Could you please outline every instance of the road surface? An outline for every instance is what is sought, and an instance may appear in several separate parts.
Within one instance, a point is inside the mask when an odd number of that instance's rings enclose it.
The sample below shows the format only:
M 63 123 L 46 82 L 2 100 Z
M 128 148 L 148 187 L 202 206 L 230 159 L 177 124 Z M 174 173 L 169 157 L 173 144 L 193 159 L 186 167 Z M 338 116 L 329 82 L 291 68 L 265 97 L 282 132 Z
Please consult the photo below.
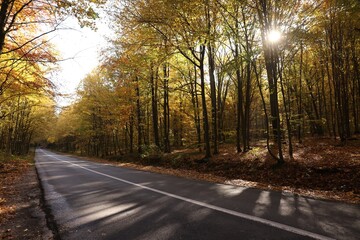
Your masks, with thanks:
M 234 239 L 359 239 L 360 233 L 360 206 L 336 202 L 317 200 L 287 193 L 254 189 L 192 180 L 171 176 L 117 167 L 83 160 L 72 156 L 62 155 L 42 149 L 36 149 L 36 165 L 45 195 L 45 199 L 51 211 L 58 228 L 61 239 L 122 239 L 126 240 L 139 239 L 204 239 L 208 240 L 215 239 L 229 240 Z

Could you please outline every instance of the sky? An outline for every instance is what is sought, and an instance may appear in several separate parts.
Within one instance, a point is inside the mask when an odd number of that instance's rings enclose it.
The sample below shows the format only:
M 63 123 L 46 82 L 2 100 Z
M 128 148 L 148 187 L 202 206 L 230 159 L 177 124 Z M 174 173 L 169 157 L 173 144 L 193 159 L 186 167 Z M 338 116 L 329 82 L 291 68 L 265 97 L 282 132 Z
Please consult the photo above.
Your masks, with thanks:
M 109 35 L 109 29 L 104 23 L 97 23 L 98 30 L 96 32 L 88 28 L 81 28 L 75 18 L 70 17 L 65 21 L 63 22 L 61 28 L 65 30 L 59 30 L 52 37 L 51 41 L 55 46 L 60 55 L 60 59 L 65 59 L 59 62 L 59 70 L 51 79 L 56 85 L 60 93 L 68 95 L 70 97 L 57 97 L 57 104 L 61 107 L 69 105 L 74 98 L 76 90 L 81 80 L 97 66 L 99 62 L 99 51 L 106 46 L 105 36 Z

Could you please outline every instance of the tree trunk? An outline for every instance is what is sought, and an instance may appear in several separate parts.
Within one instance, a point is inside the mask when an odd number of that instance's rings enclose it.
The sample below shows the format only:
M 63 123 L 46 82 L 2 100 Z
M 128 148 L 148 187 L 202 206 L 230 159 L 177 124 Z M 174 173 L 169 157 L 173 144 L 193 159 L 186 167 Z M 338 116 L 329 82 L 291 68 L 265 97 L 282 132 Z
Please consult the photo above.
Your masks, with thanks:
M 243 99 L 242 78 L 240 70 L 239 55 L 239 47 L 237 43 L 235 46 L 235 53 L 236 69 L 237 89 L 237 113 L 236 118 L 237 116 L 236 139 L 236 145 L 237 151 L 238 153 L 242 152 L 241 145 L 241 133 L 243 118 L 244 120 L 243 113 Z
M 300 64 L 299 69 L 299 87 L 298 112 L 297 132 L 297 136 L 299 144 L 300 143 L 302 143 L 302 124 L 303 120 L 302 97 L 302 85 L 303 67 L 303 44 L 301 41 L 300 46 Z
M 219 153 L 218 146 L 218 138 L 217 117 L 217 105 L 216 94 L 215 73 L 215 64 L 213 52 L 213 49 L 209 41 L 207 48 L 208 46 L 208 59 L 209 69 L 210 89 L 211 102 L 212 122 L 212 133 L 213 147 L 213 151 L 214 155 Z
M 158 101 L 157 96 L 158 82 L 158 78 L 157 73 L 155 77 L 154 78 L 153 66 L 151 66 L 150 80 L 151 88 L 151 93 L 152 111 L 152 115 L 153 129 L 154 141 L 156 146 L 160 147 L 159 133 L 158 118 Z
M 139 80 L 137 76 L 135 82 L 136 84 L 135 88 L 136 96 L 136 105 L 137 123 L 138 143 L 137 150 L 140 155 L 142 152 L 142 119 L 141 112 L 140 97 Z
M 190 82 L 189 84 L 190 88 L 191 100 L 193 108 L 194 114 L 194 121 L 196 130 L 197 142 L 200 153 L 202 151 L 201 142 L 201 131 L 200 120 L 199 103 L 197 89 L 197 69 L 195 65 L 194 67 L 194 81 L 191 81 L 191 77 L 192 75 L 190 69 L 189 72 L 189 76 Z
M 284 161 L 282 149 L 281 133 L 280 118 L 279 110 L 278 93 L 278 87 L 277 82 L 278 78 L 277 67 L 279 58 L 277 46 L 267 41 L 267 35 L 274 26 L 271 25 L 276 23 L 276 19 L 272 19 L 274 9 L 267 5 L 268 2 L 265 0 L 258 0 L 257 5 L 258 16 L 261 26 L 261 35 L 263 47 L 265 61 L 265 65 L 267 73 L 268 85 L 269 83 L 270 100 L 271 120 L 275 143 L 277 143 L 278 154 L 277 163 L 278 165 L 282 165 Z
M 1 4 L 0 13 L 0 55 L 2 54 L 5 41 L 6 31 L 5 33 L 6 22 L 8 18 L 8 12 L 11 1 L 9 0 L 3 0 Z
M 213 150 L 213 154 L 217 154 L 219 153 L 218 146 L 218 135 L 217 114 L 217 106 L 216 93 L 215 74 L 215 70 L 214 47 L 212 41 L 213 43 L 214 32 L 215 32 L 212 28 L 212 21 L 214 21 L 214 18 L 212 18 L 212 14 L 211 10 L 212 10 L 211 2 L 208 0 L 206 2 L 206 8 L 205 8 L 207 24 L 207 37 L 208 61 L 209 76 L 210 84 L 211 111 L 212 125 L 212 132 Z
M 204 133 L 205 151 L 205 158 L 210 158 L 211 156 L 210 137 L 209 130 L 208 115 L 206 103 L 205 81 L 204 64 L 205 50 L 205 46 L 201 44 L 200 49 L 200 63 L 199 67 L 200 71 L 201 89 L 202 110 L 203 114 L 203 129 Z
M 272 122 L 272 127 L 275 140 L 277 144 L 278 152 L 278 166 L 284 163 L 282 148 L 282 141 L 280 121 L 279 107 L 278 96 L 278 82 L 277 84 L 278 78 L 277 68 L 278 60 L 278 55 L 277 51 L 274 46 L 269 46 L 265 51 L 265 62 L 268 79 L 270 96 L 270 105 Z
M 251 87 L 251 63 L 247 63 L 246 68 L 246 81 L 245 100 L 244 116 L 243 131 L 243 149 L 245 152 L 249 150 L 250 150 L 250 109 L 251 101 L 250 97 Z
M 265 117 L 266 136 L 266 144 L 268 152 L 273 158 L 278 160 L 279 161 L 277 156 L 273 153 L 271 148 L 270 145 L 270 136 L 269 119 L 266 104 L 264 95 L 262 90 L 262 86 L 260 80 L 260 75 L 257 70 L 257 67 L 255 62 L 252 63 L 256 79 L 259 90 L 260 95 L 263 109 Z
M 288 151 L 290 159 L 293 159 L 293 155 L 292 136 L 292 130 L 290 122 L 290 110 L 291 112 L 290 106 L 289 106 L 287 101 L 291 101 L 290 100 L 286 100 L 285 96 L 285 92 L 284 87 L 283 77 L 281 73 L 281 71 L 279 68 L 279 76 L 281 92 L 283 100 L 283 105 L 285 114 L 287 130 L 288 140 Z
M 168 63 L 164 63 L 163 66 L 163 84 L 164 90 L 163 94 L 164 94 L 163 104 L 163 108 L 164 128 L 164 151 L 165 153 L 169 153 L 171 152 L 170 145 L 170 135 L 169 137 L 170 127 L 169 100 L 168 92 L 169 90 L 168 86 L 169 78 L 169 67 Z

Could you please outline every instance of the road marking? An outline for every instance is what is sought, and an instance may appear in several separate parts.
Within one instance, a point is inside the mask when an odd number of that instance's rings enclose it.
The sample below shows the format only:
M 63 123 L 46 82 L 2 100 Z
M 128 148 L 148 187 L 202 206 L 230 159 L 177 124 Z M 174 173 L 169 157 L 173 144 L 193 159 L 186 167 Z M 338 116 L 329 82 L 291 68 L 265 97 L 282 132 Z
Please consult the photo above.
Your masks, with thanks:
M 300 229 L 280 223 L 254 216 L 238 212 L 228 209 L 209 204 L 181 196 L 142 185 L 123 179 L 116 177 L 97 171 L 87 168 L 75 163 L 69 161 L 63 160 L 59 158 L 54 155 L 43 155 L 48 156 L 54 158 L 58 160 L 75 166 L 93 173 L 113 179 L 127 184 L 131 185 L 157 193 L 176 199 L 180 200 L 213 210 L 224 213 L 241 218 L 252 221 L 260 223 L 283 230 L 300 235 L 320 240 L 335 240 L 332 238 L 328 237 L 315 233 Z M 44 149 L 40 151 L 45 152 Z

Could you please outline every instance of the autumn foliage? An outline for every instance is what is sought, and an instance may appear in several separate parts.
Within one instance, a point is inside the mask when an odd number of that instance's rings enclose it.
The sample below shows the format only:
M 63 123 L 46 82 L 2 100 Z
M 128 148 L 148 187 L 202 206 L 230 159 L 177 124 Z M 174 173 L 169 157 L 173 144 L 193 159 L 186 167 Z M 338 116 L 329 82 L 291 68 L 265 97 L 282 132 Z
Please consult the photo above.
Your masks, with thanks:
M 118 160 L 130 159 L 141 162 L 208 172 L 227 178 L 239 177 L 238 173 L 250 180 L 273 179 L 276 184 L 282 184 L 281 177 L 289 173 L 294 174 L 293 186 L 308 175 L 321 178 L 325 174 L 340 179 L 349 174 L 344 184 L 334 188 L 352 192 L 356 187 L 352 181 L 359 166 L 350 159 L 358 154 L 352 144 L 357 144 L 360 128 L 360 36 L 359 0 L 300 1 L 250 0 L 244 1 L 226 0 L 116 0 L 104 5 L 107 1 L 71 1 L 3 0 L 0 9 L 0 150 L 8 154 L 26 154 L 32 144 L 40 144 L 63 151 Z M 114 34 L 108 40 L 109 46 L 101 52 L 102 63 L 83 79 L 77 91 L 77 99 L 69 106 L 57 112 L 54 99 L 56 92 L 49 76 L 54 72 L 59 57 L 47 36 L 51 32 L 56 31 L 63 18 L 69 15 L 76 16 L 82 26 L 97 29 L 93 21 L 99 17 L 97 11 L 99 6 L 103 7 Z M 339 156 L 336 146 L 344 152 L 352 151 L 346 160 L 340 162 L 348 166 L 343 168 L 330 161 L 333 155 L 325 153 L 328 149 L 317 146 L 330 170 L 323 166 L 312 165 L 308 167 L 306 162 L 317 161 L 311 157 L 309 145 L 303 146 L 304 142 L 316 143 L 316 139 L 333 139 L 328 146 Z M 178 151 L 187 153 L 178 157 Z M 328 190 L 324 185 L 318 188 Z M 279 168 L 285 164 L 288 168 Z
M 250 151 L 258 140 L 266 140 L 268 154 L 280 165 L 294 158 L 295 145 L 308 137 L 332 137 L 344 145 L 359 132 L 360 97 L 359 66 L 359 18 L 357 13 L 360 4 L 356 1 L 327 1 L 323 2 L 293 1 L 285 3 L 271 0 L 241 1 L 174 1 L 113 1 L 108 13 L 115 34 L 109 41 L 109 47 L 101 52 L 103 63 L 84 79 L 79 88 L 77 101 L 60 115 L 57 129 L 54 133 L 52 144 L 55 148 L 96 156 L 114 156 L 131 153 L 144 155 L 161 152 L 168 153 L 175 149 L 190 147 L 199 150 L 205 154 L 204 163 L 221 151 L 221 144 L 226 143 L 234 144 L 238 153 Z M 67 128 L 63 122 L 71 122 Z M 274 31 L 278 37 L 273 38 Z

